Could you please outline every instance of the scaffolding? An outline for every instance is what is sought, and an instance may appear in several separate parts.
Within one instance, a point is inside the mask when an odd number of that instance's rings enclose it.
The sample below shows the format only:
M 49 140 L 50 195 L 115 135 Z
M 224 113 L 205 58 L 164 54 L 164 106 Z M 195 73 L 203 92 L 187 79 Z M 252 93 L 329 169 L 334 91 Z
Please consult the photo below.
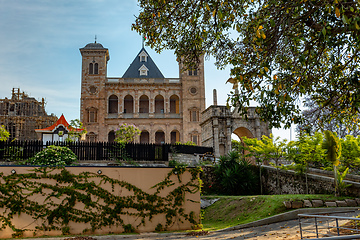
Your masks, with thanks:
M 57 117 L 53 115 L 48 115 L 45 110 L 45 101 L 43 97 L 41 102 L 32 97 L 28 96 L 25 92 L 21 92 L 19 88 L 12 88 L 12 96 L 10 99 L 5 97 L 4 99 L 0 99 L 0 125 L 4 125 L 7 130 L 10 134 L 10 140 L 16 139 L 19 140 L 37 140 L 39 139 L 34 129 L 39 129 L 48 127 L 55 123 L 57 119 Z

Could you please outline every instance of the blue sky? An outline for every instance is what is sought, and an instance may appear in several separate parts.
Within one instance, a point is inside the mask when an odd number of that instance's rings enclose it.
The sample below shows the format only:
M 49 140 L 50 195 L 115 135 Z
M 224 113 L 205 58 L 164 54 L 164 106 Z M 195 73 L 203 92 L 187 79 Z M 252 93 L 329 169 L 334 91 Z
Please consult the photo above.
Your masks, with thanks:
M 141 48 L 142 38 L 135 32 L 131 30 L 131 24 L 135 21 L 135 17 L 140 11 L 136 0 L 121 1 L 117 0 L 17 0 L 0 0 L 0 98 L 11 97 L 11 88 L 18 88 L 37 99 L 45 98 L 47 103 L 46 109 L 49 114 L 53 113 L 59 117 L 63 113 L 67 120 L 79 118 L 81 73 L 81 55 L 78 49 L 93 41 L 96 34 L 97 41 L 110 50 L 110 60 L 108 66 L 108 77 L 121 77 Z M 229 69 L 217 70 L 211 58 L 205 64 L 206 105 L 210 106 L 212 102 L 212 89 L 217 88 L 218 104 L 225 104 L 231 85 L 225 83 L 229 76 Z M 168 51 L 158 54 L 147 47 L 147 50 L 166 78 L 178 77 L 178 65 L 172 52 Z M 289 130 L 284 131 L 273 129 L 274 134 L 283 138 L 289 138 L 290 134 Z

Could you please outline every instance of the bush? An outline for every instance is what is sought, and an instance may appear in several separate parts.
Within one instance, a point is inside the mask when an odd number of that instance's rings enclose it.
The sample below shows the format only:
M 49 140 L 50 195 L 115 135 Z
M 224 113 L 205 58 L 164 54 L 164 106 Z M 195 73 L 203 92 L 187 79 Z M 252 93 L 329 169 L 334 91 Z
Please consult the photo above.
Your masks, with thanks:
M 33 157 L 27 160 L 27 163 L 33 165 L 57 166 L 61 166 L 70 165 L 75 162 L 77 162 L 77 157 L 68 147 L 64 147 L 51 145 L 42 151 L 38 153 Z
M 233 151 L 222 157 L 220 159 L 219 165 L 216 166 L 215 172 L 216 176 L 216 180 L 218 185 L 216 190 L 221 194 L 234 195 L 250 195 L 259 193 L 259 179 L 257 176 L 257 172 L 253 165 L 250 164 L 245 158 L 241 157 L 239 153 L 235 151 Z

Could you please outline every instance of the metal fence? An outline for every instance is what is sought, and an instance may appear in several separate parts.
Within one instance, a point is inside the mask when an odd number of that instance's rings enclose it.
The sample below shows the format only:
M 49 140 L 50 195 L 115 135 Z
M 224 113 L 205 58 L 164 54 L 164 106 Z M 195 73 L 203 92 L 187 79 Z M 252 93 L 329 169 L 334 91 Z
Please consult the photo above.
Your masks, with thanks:
M 23 160 L 30 158 L 48 146 L 52 145 L 61 146 L 65 146 L 71 149 L 77 156 L 79 161 L 88 160 L 112 160 L 121 159 L 127 157 L 135 161 L 168 161 L 168 157 L 169 153 L 202 154 L 210 152 L 212 153 L 213 149 L 208 147 L 164 144 L 159 145 L 157 144 L 151 144 L 129 143 L 122 147 L 119 143 L 99 142 L 59 142 L 27 141 L 0 141 L 0 160 L 10 161 Z
M 311 214 L 298 214 L 299 220 L 300 233 L 301 239 L 335 239 L 360 239 L 360 228 L 359 230 L 360 222 L 360 218 L 342 216 Z M 354 211 L 346 211 L 349 212 L 356 212 Z M 345 211 L 340 213 L 346 213 Z

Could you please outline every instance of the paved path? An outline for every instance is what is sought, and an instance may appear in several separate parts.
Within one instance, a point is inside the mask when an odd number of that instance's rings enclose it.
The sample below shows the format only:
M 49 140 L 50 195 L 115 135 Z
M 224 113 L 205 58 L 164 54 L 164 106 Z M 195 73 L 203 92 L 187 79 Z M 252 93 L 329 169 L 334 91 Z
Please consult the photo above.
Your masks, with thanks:
M 191 240 L 192 239 L 205 239 L 209 240 L 222 239 L 232 239 L 239 240 L 243 239 L 258 240 L 275 239 L 296 240 L 300 239 L 299 220 L 290 220 L 289 221 L 285 221 L 261 226 L 248 228 L 237 230 L 226 230 L 211 232 L 207 235 L 203 236 L 190 236 L 184 233 L 147 233 L 136 235 L 117 235 L 95 236 L 92 237 L 99 240 L 111 240 L 126 239 L 130 240 L 145 239 L 168 239 L 172 240 L 177 239 Z M 355 212 L 341 213 L 337 213 L 333 215 L 340 216 L 344 216 L 353 217 L 359 215 L 360 211 Z M 67 238 L 65 237 L 59 237 L 55 238 L 39 238 L 39 240 L 62 240 Z M 315 237 L 313 226 L 312 224 L 312 237 Z M 324 233 L 326 233 L 329 231 L 325 228 Z

